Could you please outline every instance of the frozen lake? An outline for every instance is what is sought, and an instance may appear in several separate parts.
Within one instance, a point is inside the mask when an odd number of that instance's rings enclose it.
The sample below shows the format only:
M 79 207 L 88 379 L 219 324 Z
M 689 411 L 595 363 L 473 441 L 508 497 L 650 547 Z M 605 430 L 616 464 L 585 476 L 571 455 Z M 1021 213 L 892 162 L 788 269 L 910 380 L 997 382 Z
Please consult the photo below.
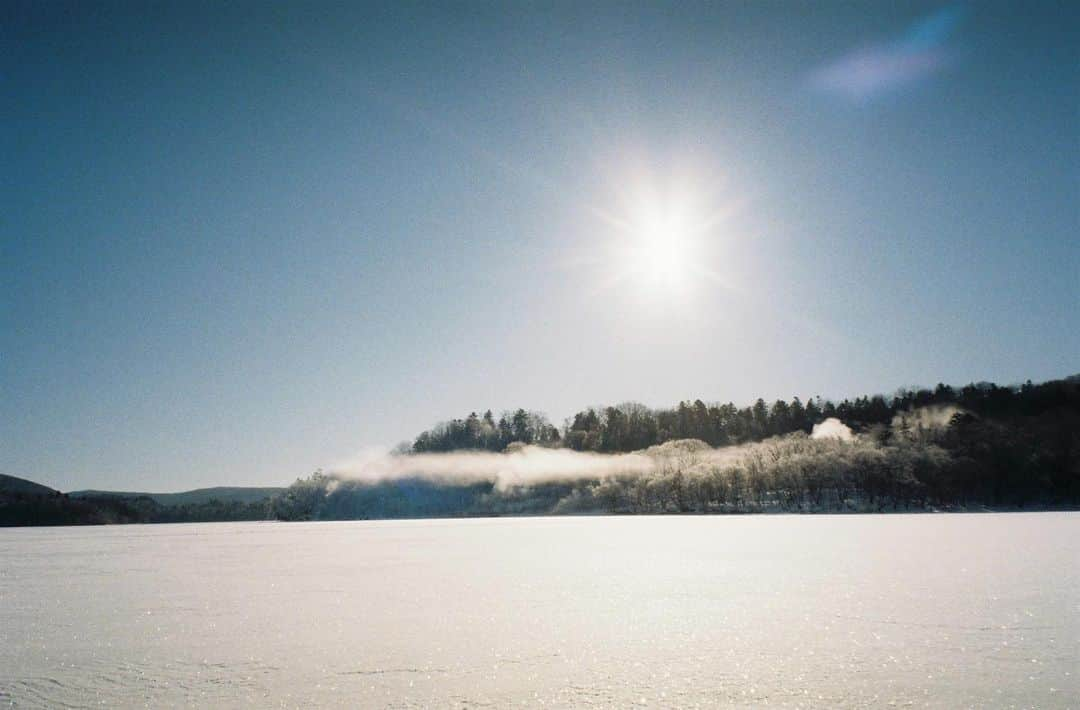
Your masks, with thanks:
M 0 529 L 0 703 L 22 706 L 503 706 L 512 705 L 789 706 L 1078 707 L 1080 698 L 1080 513 L 950 515 L 536 518 L 279 524 L 271 523 Z

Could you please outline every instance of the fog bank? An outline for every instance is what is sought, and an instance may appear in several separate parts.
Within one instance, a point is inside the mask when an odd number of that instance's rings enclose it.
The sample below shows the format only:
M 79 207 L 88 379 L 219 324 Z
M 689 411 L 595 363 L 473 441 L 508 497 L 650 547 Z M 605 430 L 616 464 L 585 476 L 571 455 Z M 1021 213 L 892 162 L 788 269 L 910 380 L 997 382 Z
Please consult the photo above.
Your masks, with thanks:
M 642 475 L 656 470 L 656 459 L 640 453 L 614 454 L 600 454 L 519 444 L 503 452 L 470 451 L 398 455 L 387 453 L 381 455 L 369 453 L 331 468 L 330 473 L 338 477 L 372 482 L 417 477 L 438 480 L 469 481 L 492 480 L 502 487 L 546 481 L 604 478 L 613 475 Z
M 505 452 L 465 451 L 443 453 L 401 454 L 370 450 L 328 469 L 327 474 L 336 479 L 372 483 L 404 479 L 419 479 L 451 483 L 494 482 L 499 489 L 560 481 L 597 480 L 618 476 L 648 476 L 674 468 L 686 470 L 694 468 L 734 465 L 756 447 L 754 443 L 714 449 L 700 440 L 685 439 L 666 442 L 638 452 L 609 454 L 577 451 L 531 445 L 513 444 Z
M 812 439 L 825 439 L 829 438 L 838 439 L 844 441 L 851 441 L 854 436 L 852 430 L 846 425 L 836 418 L 829 418 L 817 424 L 814 424 L 811 436 Z

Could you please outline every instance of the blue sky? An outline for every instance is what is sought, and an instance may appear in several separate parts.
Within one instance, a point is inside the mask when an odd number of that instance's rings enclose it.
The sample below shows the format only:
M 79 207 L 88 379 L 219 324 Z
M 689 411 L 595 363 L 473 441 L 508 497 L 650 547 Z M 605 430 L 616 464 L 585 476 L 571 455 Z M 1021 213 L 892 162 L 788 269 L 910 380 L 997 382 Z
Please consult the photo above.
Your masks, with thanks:
M 316 4 L 76 4 L 4 3 L 0 76 L 5 96 L 0 328 L 0 471 L 57 486 L 170 490 L 217 484 L 281 484 L 373 445 L 392 445 L 435 423 L 477 409 L 537 408 L 557 422 L 584 406 L 632 400 L 666 406 L 686 397 L 728 401 L 891 392 L 901 385 L 1047 379 L 1080 371 L 1078 7 L 1073 3 L 622 3 Z M 700 230 L 640 262 L 624 256 L 640 213 L 684 204 Z M 663 279 L 647 272 L 657 253 L 674 264 Z

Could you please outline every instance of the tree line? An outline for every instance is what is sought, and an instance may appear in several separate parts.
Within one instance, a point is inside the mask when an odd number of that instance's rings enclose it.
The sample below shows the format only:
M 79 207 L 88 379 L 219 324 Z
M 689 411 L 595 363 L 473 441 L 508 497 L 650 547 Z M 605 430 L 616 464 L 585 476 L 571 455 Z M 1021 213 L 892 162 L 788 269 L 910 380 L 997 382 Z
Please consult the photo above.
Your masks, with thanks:
M 113 524 L 241 521 L 274 519 L 270 495 L 262 500 L 248 502 L 212 499 L 204 502 L 163 505 L 146 496 L 130 497 L 110 495 L 73 497 L 57 491 L 45 493 L 0 490 L 0 526 L 87 525 Z
M 403 446 L 403 450 L 419 453 L 442 452 L 461 450 L 476 450 L 501 451 L 514 442 L 547 446 L 559 446 L 562 439 L 560 432 L 541 413 L 519 409 L 513 412 L 504 412 L 496 422 L 490 409 L 479 415 L 474 411 L 464 418 L 441 423 L 417 436 L 412 444 Z
M 500 486 L 496 480 L 440 480 L 422 476 L 372 481 L 348 480 L 320 473 L 298 481 L 272 503 L 273 515 L 280 519 L 414 517 L 602 512 L 615 513 L 823 511 L 1055 507 L 1080 505 L 1080 375 L 1061 380 L 1004 387 L 989 383 L 899 390 L 893 397 L 866 396 L 835 403 L 817 398 L 766 403 L 761 398 L 748 407 L 685 401 L 673 408 L 653 409 L 637 404 L 585 409 L 568 419 L 560 431 L 541 415 L 521 409 L 495 419 L 490 411 L 445 423 L 421 434 L 398 454 L 511 449 L 527 444 L 601 453 L 639 452 L 657 462 L 650 472 L 568 480 L 539 480 L 526 485 Z M 853 434 L 840 438 L 814 438 L 813 427 L 832 417 L 843 421 Z
M 470 450 L 501 451 L 514 442 L 605 453 L 638 451 L 673 440 L 696 439 L 715 447 L 744 444 L 799 431 L 811 433 L 814 425 L 835 417 L 857 432 L 877 432 L 879 436 L 889 436 L 893 421 L 921 408 L 951 406 L 977 417 L 1001 421 L 1015 428 L 1030 428 L 1033 418 L 1052 428 L 1076 433 L 1079 408 L 1077 393 L 1079 376 L 1035 385 L 1030 381 L 1018 386 L 1001 386 L 991 383 L 970 384 L 959 389 L 940 383 L 934 388 L 899 389 L 890 399 L 878 394 L 834 402 L 820 398 L 781 400 L 769 404 L 759 397 L 751 406 L 738 407 L 731 402 L 706 404 L 703 400 L 683 401 L 673 408 L 651 408 L 635 402 L 585 409 L 568 418 L 561 430 L 553 426 L 543 414 L 523 409 L 503 413 L 496 422 L 491 411 L 445 422 L 421 434 L 401 450 L 419 453 Z

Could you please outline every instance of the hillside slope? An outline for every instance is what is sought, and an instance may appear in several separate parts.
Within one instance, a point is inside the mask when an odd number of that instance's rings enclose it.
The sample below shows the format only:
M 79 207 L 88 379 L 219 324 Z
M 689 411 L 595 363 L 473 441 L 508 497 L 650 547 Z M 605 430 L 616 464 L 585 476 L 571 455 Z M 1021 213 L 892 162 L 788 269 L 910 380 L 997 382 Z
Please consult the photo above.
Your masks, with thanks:
M 60 495 L 60 492 L 46 486 L 24 479 L 4 474 L 0 474 L 0 495 L 5 494 L 40 495 L 44 496 L 53 495 Z
M 232 487 L 222 486 L 171 493 L 162 493 L 107 491 L 90 489 L 68 492 L 69 497 L 78 499 L 95 498 L 122 498 L 126 499 L 141 498 L 148 498 L 163 506 L 200 505 L 216 500 L 222 503 L 234 503 L 248 504 L 266 500 L 284 491 L 284 487 Z

